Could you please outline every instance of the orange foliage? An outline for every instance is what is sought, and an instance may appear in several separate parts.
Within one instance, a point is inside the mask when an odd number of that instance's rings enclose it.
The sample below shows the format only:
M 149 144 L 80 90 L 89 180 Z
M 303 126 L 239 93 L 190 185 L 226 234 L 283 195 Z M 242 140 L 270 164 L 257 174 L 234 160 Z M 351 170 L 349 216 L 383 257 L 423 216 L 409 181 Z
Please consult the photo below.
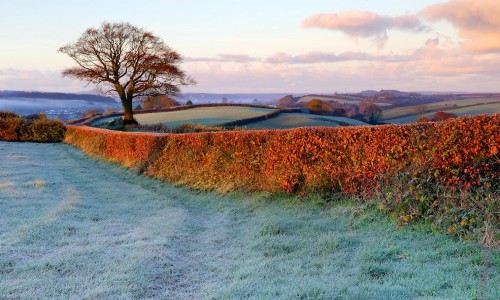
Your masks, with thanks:
M 500 146 L 500 115 L 459 118 L 440 123 L 428 123 L 405 125 L 392 125 L 372 127 L 322 128 L 304 128 L 285 130 L 218 132 L 174 135 L 170 134 L 126 133 L 83 127 L 69 126 L 65 141 L 79 147 L 91 154 L 98 155 L 129 166 L 141 166 L 147 174 L 173 182 L 181 182 L 198 188 L 225 190 L 229 188 L 306 193 L 312 191 L 340 191 L 350 193 L 372 193 L 397 176 L 410 176 L 414 182 L 425 181 L 465 189 L 480 185 L 499 177 L 498 150 Z
M 320 100 L 321 99 L 313 99 L 305 104 L 305 107 L 311 111 L 314 112 L 318 113 L 321 112 L 333 112 L 333 108 L 332 107 L 328 102 Z
M 444 112 L 436 112 L 434 116 L 432 117 L 432 121 L 442 121 L 447 120 L 451 118 L 456 118 L 458 117 L 456 114 Z
M 61 121 L 52 119 L 47 119 L 44 114 L 34 115 L 25 117 L 21 117 L 13 113 L 0 112 L 0 141 L 34 142 L 60 142 L 63 140 L 65 133 L 65 127 Z

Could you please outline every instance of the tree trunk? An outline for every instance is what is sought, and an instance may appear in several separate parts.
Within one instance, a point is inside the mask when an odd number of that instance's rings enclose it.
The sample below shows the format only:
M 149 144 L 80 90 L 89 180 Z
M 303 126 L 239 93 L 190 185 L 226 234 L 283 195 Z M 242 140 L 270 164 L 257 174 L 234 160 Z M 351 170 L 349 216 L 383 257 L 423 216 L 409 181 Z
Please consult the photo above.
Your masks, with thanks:
M 137 124 L 139 123 L 134 119 L 133 114 L 132 104 L 132 100 L 124 99 L 122 99 L 122 105 L 124 109 L 124 115 L 122 125 L 126 125 Z

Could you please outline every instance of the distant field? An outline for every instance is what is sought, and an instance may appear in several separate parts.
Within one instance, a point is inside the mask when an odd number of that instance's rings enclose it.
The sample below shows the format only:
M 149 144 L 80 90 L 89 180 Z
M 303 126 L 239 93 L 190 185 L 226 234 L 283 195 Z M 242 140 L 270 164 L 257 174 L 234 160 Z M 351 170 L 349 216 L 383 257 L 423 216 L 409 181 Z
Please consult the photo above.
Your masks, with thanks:
M 246 107 L 203 107 L 185 110 L 165 112 L 141 114 L 136 114 L 135 117 L 140 124 L 146 125 L 162 123 L 170 127 L 176 127 L 185 123 L 189 123 L 213 126 L 243 119 L 256 117 L 265 115 L 273 111 L 273 109 Z M 302 127 L 313 127 L 324 126 L 329 127 L 333 126 L 358 125 L 368 125 L 367 123 L 357 120 L 343 117 L 323 116 L 301 113 L 283 113 L 275 117 L 262 121 L 254 122 L 244 126 L 249 129 L 282 129 Z M 111 117 L 94 121 L 91 125 L 100 125 L 112 121 L 115 117 Z
M 475 99 L 453 100 L 426 104 L 428 110 L 433 110 L 440 109 L 445 110 L 454 109 L 453 106 L 455 105 L 459 107 L 491 103 L 491 104 L 495 103 L 498 107 L 500 104 L 500 99 L 496 98 L 497 99 Z M 398 118 L 412 114 L 414 114 L 416 106 L 409 106 L 407 107 L 401 107 L 385 110 L 383 113 L 382 119 L 386 120 L 391 119 Z M 477 108 L 470 107 L 472 111 Z M 484 106 L 479 106 L 478 109 Z
M 460 116 L 473 115 L 495 113 L 500 112 L 500 103 L 492 103 L 488 104 L 480 105 L 458 108 L 443 109 L 442 111 L 456 114 Z M 430 112 L 425 114 L 413 115 L 399 118 L 389 119 L 385 119 L 386 122 L 391 123 L 400 124 L 411 123 L 422 117 L 426 117 L 431 118 L 436 112 Z
M 139 123 L 143 125 L 146 125 L 162 123 L 170 127 L 176 127 L 185 123 L 190 123 L 211 126 L 213 126 L 242 119 L 257 117 L 267 114 L 273 111 L 273 109 L 246 107 L 203 107 L 177 111 L 163 112 L 143 114 L 137 114 L 134 116 Z M 92 125 L 96 125 L 109 122 L 115 118 L 108 118 L 106 119 L 101 119 Z
M 308 102 L 314 99 L 317 99 L 325 101 L 334 101 L 338 102 L 342 104 L 353 104 L 357 105 L 360 101 L 354 100 L 348 100 L 337 98 L 334 96 L 306 96 L 301 98 L 298 102 Z M 392 104 L 388 103 L 374 103 L 380 106 L 389 106 Z
M 346 124 L 353 125 L 369 125 L 361 121 L 343 117 L 321 116 L 309 114 L 297 113 L 285 113 L 273 118 L 266 120 L 252 123 L 245 126 L 249 129 L 282 129 L 302 127 L 315 127 L 324 126 L 329 127 L 338 126 L 342 126 Z

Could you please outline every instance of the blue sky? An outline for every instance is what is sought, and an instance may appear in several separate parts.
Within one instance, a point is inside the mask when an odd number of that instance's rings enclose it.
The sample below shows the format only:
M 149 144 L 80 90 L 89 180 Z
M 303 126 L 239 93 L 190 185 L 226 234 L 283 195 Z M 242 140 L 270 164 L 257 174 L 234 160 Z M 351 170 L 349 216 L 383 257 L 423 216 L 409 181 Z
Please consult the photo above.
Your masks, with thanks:
M 490 65 L 498 62 L 499 48 L 494 36 L 500 31 L 499 18 L 490 15 L 488 11 L 500 11 L 500 1 L 494 0 L 405 1 L 395 0 L 370 1 L 304 0 L 243 1 L 217 0 L 212 1 L 182 0 L 118 1 L 1 0 L 0 21 L 0 89 L 15 89 L 56 91 L 82 91 L 85 84 L 60 77 L 61 70 L 72 65 L 72 61 L 56 51 L 60 46 L 76 40 L 87 27 L 98 27 L 102 21 L 126 21 L 152 31 L 185 57 L 183 68 L 200 83 L 196 86 L 184 90 L 202 92 L 351 92 L 367 89 L 440 90 L 497 91 L 498 74 Z M 478 27 L 457 17 L 464 14 L 480 23 L 489 22 L 491 32 L 477 34 Z M 454 16 L 446 12 L 451 9 L 457 12 Z M 485 45 L 477 49 L 470 45 Z M 479 35 L 482 40 L 472 40 Z

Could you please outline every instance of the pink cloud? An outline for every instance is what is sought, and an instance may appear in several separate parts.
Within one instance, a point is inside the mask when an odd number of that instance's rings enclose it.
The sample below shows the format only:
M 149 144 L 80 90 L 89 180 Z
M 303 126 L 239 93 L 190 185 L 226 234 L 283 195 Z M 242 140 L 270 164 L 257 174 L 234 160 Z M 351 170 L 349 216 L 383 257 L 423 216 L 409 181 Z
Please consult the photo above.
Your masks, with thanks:
M 442 43 L 442 37 L 438 36 L 430 38 L 417 49 L 408 49 L 403 51 L 379 53 L 375 54 L 360 51 L 340 53 L 333 53 L 316 51 L 306 52 L 299 55 L 281 52 L 248 64 L 209 62 L 193 62 L 187 64 L 186 71 L 199 81 L 199 86 L 189 87 L 186 91 L 220 92 L 224 91 L 253 92 L 326 92 L 343 91 L 352 92 L 368 89 L 382 89 L 456 91 L 498 91 L 498 79 L 500 72 L 497 67 L 500 63 L 500 53 L 469 53 L 446 42 Z
M 467 51 L 474 52 L 479 52 L 500 51 L 500 0 L 449 0 L 448 2 L 429 6 L 419 14 L 430 21 L 446 20 L 450 22 L 457 28 L 460 35 L 465 41 L 460 45 Z
M 46 71 L 42 72 L 37 70 L 3 69 L 0 69 L 0 90 L 23 90 L 36 91 L 59 92 L 81 92 L 85 91 L 89 92 L 93 91 L 93 87 L 85 87 L 85 83 L 78 81 L 62 77 L 60 72 L 54 71 Z
M 259 59 L 243 54 L 218 54 L 217 56 L 210 58 L 205 57 L 197 58 L 189 57 L 184 59 L 184 61 L 189 62 L 204 61 L 225 62 L 250 63 Z
M 387 39 L 387 31 L 393 29 L 409 31 L 422 31 L 427 29 L 416 16 L 412 15 L 398 16 L 399 17 L 382 16 L 372 12 L 362 11 L 351 11 L 339 13 L 321 14 L 314 15 L 309 17 L 302 22 L 302 27 L 307 28 L 317 28 L 335 30 L 343 32 L 352 37 L 374 38 L 381 46 Z

